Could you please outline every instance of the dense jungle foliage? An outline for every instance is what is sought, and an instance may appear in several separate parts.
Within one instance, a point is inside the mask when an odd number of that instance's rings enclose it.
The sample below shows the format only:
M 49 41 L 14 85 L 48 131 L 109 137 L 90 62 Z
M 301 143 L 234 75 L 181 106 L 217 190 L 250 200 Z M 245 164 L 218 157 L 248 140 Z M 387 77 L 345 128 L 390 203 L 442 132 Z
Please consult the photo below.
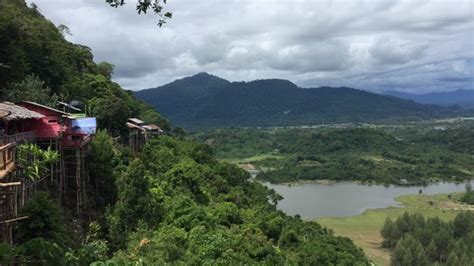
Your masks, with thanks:
M 169 123 L 148 105 L 135 99 L 130 92 L 124 90 L 116 83 L 110 80 L 113 73 L 113 65 L 103 62 L 96 64 L 93 60 L 93 55 L 89 47 L 68 42 L 64 37 L 60 29 L 65 29 L 63 25 L 57 27 L 41 15 L 35 5 L 29 8 L 23 0 L 1 0 L 0 5 L 0 98 L 8 101 L 32 100 L 43 104 L 54 105 L 54 100 L 60 100 L 66 102 L 73 100 L 78 100 L 87 104 L 90 114 L 97 117 L 99 123 L 111 133 L 117 135 L 124 132 L 123 125 L 129 117 L 139 117 L 149 123 L 156 123 L 167 129 Z
M 200 141 L 205 141 L 211 145 L 219 158 L 237 162 L 254 164 L 263 171 L 256 178 L 273 182 L 288 182 L 302 180 L 330 179 L 335 180 L 357 180 L 369 182 L 404 184 L 418 184 L 436 180 L 451 180 L 460 181 L 474 176 L 474 149 L 474 124 L 464 123 L 458 127 L 441 130 L 421 128 L 397 127 L 386 129 L 375 129 L 367 127 L 338 129 L 326 128 L 310 129 L 222 129 L 192 134 L 192 137 Z
M 4 262 L 42 261 L 60 265 L 69 264 L 84 265 L 96 261 L 113 261 L 117 263 L 144 263 L 148 265 L 171 263 L 214 264 L 264 263 L 275 264 L 325 265 L 336 264 L 367 265 L 368 261 L 361 249 L 356 247 L 348 238 L 334 236 L 331 232 L 314 222 L 306 222 L 297 217 L 290 217 L 275 209 L 279 196 L 259 183 L 249 181 L 249 174 L 233 165 L 217 161 L 207 145 L 166 136 L 160 137 L 148 143 L 140 154 L 135 157 L 127 157 L 124 152 L 114 149 L 111 139 L 102 131 L 94 142 L 104 149 L 115 150 L 107 160 L 110 169 L 101 169 L 115 180 L 112 189 L 102 186 L 100 193 L 92 197 L 91 206 L 96 202 L 108 203 L 107 208 L 90 208 L 95 211 L 106 210 L 105 214 L 94 214 L 87 233 L 84 237 L 73 234 L 74 230 L 67 230 L 61 208 L 44 193 L 40 193 L 23 208 L 22 214 L 31 218 L 19 224 L 15 233 L 18 244 L 13 247 L 4 244 L 0 245 L 0 259 Z M 102 161 L 101 155 L 94 153 Z
M 82 217 L 75 217 L 70 209 L 60 207 L 52 191 L 38 192 L 18 213 L 29 218 L 15 224 L 13 245 L 0 243 L 0 264 L 88 265 L 94 263 L 156 265 L 167 264 L 243 264 L 364 265 L 369 263 L 362 250 L 354 245 L 350 239 L 336 236 L 315 222 L 306 222 L 297 217 L 290 217 L 275 208 L 281 197 L 257 182 L 250 181 L 249 174 L 233 165 L 217 161 L 208 145 L 182 139 L 182 130 L 171 131 L 166 120 L 147 105 L 135 99 L 111 80 L 113 66 L 107 63 L 95 64 L 89 48 L 67 42 L 59 29 L 41 15 L 35 6 L 29 7 L 21 0 L 0 1 L 0 99 L 13 101 L 32 100 L 53 106 L 56 99 L 64 101 L 79 100 L 86 103 L 91 115 L 97 116 L 100 129 L 92 142 L 90 155 L 87 159 L 89 171 L 86 208 Z M 133 155 L 120 138 L 125 129 L 125 119 L 135 116 L 148 122 L 159 124 L 168 134 L 148 142 L 140 153 Z
M 457 215 L 453 221 L 449 222 L 445 222 L 436 217 L 425 219 L 421 214 L 411 214 L 405 213 L 395 220 L 387 219 L 381 232 L 384 239 L 383 245 L 393 251 L 392 258 L 392 265 L 450 265 L 454 266 L 461 265 L 474 265 L 474 213 L 470 212 L 465 212 Z

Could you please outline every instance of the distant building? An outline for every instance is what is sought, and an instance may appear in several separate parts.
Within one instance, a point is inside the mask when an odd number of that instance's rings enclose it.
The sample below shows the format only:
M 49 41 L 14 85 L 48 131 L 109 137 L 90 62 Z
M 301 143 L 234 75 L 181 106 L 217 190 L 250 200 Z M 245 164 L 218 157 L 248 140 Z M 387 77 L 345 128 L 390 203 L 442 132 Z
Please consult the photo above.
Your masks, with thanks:
M 146 142 L 153 136 L 157 136 L 163 134 L 163 130 L 159 126 L 152 124 L 145 124 L 145 122 L 139 119 L 135 118 L 129 118 L 126 125 L 129 130 L 129 145 L 132 151 L 135 152 L 139 151 Z

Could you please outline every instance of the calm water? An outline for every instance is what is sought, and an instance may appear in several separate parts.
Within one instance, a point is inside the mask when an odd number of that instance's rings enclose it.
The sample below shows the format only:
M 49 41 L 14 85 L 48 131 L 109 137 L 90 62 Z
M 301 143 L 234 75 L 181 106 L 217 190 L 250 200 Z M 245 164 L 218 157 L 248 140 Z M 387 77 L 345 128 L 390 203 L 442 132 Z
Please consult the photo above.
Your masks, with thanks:
M 424 194 L 431 194 L 465 191 L 465 184 L 445 183 L 434 184 L 427 186 L 404 187 L 376 185 L 363 185 L 352 182 L 339 182 L 331 184 L 325 184 L 309 183 L 287 186 L 289 185 L 277 185 L 264 183 L 267 187 L 272 188 L 285 198 L 278 203 L 278 208 L 290 215 L 300 214 L 303 219 L 308 219 L 324 217 L 338 217 L 359 215 L 368 209 L 381 208 L 398 205 L 394 198 L 400 195 L 413 194 L 417 194 L 421 188 Z

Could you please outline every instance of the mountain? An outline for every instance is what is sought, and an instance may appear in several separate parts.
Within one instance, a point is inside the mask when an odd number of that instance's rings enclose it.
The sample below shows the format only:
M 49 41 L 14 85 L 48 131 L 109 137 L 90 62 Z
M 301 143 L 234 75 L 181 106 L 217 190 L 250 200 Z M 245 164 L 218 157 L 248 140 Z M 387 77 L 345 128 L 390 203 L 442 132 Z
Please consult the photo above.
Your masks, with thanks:
M 412 100 L 419 103 L 426 104 L 433 104 L 447 106 L 451 106 L 456 105 L 461 106 L 467 108 L 474 108 L 474 90 L 464 90 L 460 89 L 455 91 L 445 92 L 432 93 L 422 94 L 413 94 L 404 92 L 394 91 L 384 91 L 382 94 L 394 96 L 399 98 Z
M 147 102 L 178 125 L 188 128 L 201 128 L 239 126 L 283 126 L 343 122 L 355 122 L 388 119 L 416 119 L 458 114 L 461 108 L 451 108 L 421 104 L 391 96 L 382 95 L 345 87 L 323 87 L 307 89 L 301 88 L 287 80 L 275 79 L 257 80 L 249 82 L 231 82 L 203 72 L 193 76 L 178 80 L 160 87 L 139 91 L 134 93 L 136 97 Z

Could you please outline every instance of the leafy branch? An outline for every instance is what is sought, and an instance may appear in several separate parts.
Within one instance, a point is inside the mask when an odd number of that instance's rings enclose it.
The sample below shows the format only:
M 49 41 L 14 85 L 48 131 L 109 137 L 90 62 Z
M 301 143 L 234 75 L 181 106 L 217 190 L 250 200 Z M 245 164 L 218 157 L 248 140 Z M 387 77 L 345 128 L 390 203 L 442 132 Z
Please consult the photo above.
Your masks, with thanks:
M 167 0 L 137 0 L 136 9 L 140 15 L 142 13 L 147 13 L 147 11 L 151 10 L 159 17 L 158 24 L 159 27 L 163 26 L 166 22 L 167 20 L 172 18 L 172 13 L 164 10 L 164 5 L 167 4 Z M 106 4 L 107 3 L 111 6 L 116 8 L 125 5 L 125 0 L 106 0 Z

